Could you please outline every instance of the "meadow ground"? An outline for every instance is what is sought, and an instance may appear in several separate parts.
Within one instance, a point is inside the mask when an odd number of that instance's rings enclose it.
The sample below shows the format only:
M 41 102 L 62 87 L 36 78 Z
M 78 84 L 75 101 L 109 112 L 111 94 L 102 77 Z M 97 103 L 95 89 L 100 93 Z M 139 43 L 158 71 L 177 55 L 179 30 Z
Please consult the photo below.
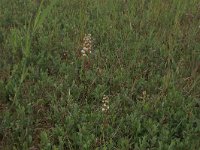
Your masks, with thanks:
M 38 0 L 0 0 L 0 149 L 7 150 L 40 150 L 97 149 L 124 150 L 133 149 L 137 150 L 156 149 L 163 150 L 167 149 L 194 150 L 200 148 L 200 4 L 199 0 L 46 0 L 42 2 Z M 92 53 L 82 55 L 81 50 L 84 46 L 84 34 L 91 34 L 91 39 Z

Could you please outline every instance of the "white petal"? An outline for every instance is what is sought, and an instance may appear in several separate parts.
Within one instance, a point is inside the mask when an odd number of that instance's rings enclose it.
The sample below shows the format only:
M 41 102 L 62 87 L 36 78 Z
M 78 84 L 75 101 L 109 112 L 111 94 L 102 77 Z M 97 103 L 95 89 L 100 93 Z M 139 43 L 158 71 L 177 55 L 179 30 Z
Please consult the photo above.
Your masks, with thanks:
M 85 47 L 84 46 L 83 50 L 86 51 L 89 49 Z
M 85 54 L 85 50 L 81 50 L 81 53 L 84 54 Z

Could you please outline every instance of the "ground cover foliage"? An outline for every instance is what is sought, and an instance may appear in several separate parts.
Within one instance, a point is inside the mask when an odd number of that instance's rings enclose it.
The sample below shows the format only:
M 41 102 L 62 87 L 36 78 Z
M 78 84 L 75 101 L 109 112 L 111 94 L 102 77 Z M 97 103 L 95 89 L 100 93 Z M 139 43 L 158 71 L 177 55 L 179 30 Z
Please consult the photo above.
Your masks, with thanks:
M 47 150 L 90 149 L 159 149 L 163 150 L 168 149 L 198 149 L 200 145 L 200 42 L 200 4 L 199 0 L 92 0 L 47 0 L 43 1 L 37 0 L 0 0 L 0 149 L 34 150 L 41 149 Z M 85 34 L 91 34 L 93 47 L 90 54 L 82 56 L 81 51 Z

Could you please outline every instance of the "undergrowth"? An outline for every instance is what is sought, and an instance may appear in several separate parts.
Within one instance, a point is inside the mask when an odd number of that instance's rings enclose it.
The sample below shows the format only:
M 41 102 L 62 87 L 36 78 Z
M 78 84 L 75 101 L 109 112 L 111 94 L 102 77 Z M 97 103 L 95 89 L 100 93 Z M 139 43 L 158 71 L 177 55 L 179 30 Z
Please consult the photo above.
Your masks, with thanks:
M 21 0 L 0 0 L 0 149 L 33 150 L 43 149 L 47 150 L 90 149 L 163 149 L 179 149 L 183 150 L 198 149 L 200 145 L 200 40 L 200 4 L 198 0 L 156 0 L 152 1 L 144 0 L 97 0 L 29 0 L 25 1 Z

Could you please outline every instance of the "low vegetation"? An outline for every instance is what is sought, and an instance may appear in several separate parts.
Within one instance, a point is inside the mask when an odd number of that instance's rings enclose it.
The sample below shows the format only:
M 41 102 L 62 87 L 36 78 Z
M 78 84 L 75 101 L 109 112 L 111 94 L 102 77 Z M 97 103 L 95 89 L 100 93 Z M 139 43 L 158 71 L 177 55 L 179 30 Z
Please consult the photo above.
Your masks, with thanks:
M 97 149 L 124 150 L 133 149 L 138 150 L 155 149 L 166 150 L 164 149 L 197 150 L 200 146 L 200 4 L 199 0 L 93 0 L 0 0 L 0 149 L 7 150 L 40 150 Z

